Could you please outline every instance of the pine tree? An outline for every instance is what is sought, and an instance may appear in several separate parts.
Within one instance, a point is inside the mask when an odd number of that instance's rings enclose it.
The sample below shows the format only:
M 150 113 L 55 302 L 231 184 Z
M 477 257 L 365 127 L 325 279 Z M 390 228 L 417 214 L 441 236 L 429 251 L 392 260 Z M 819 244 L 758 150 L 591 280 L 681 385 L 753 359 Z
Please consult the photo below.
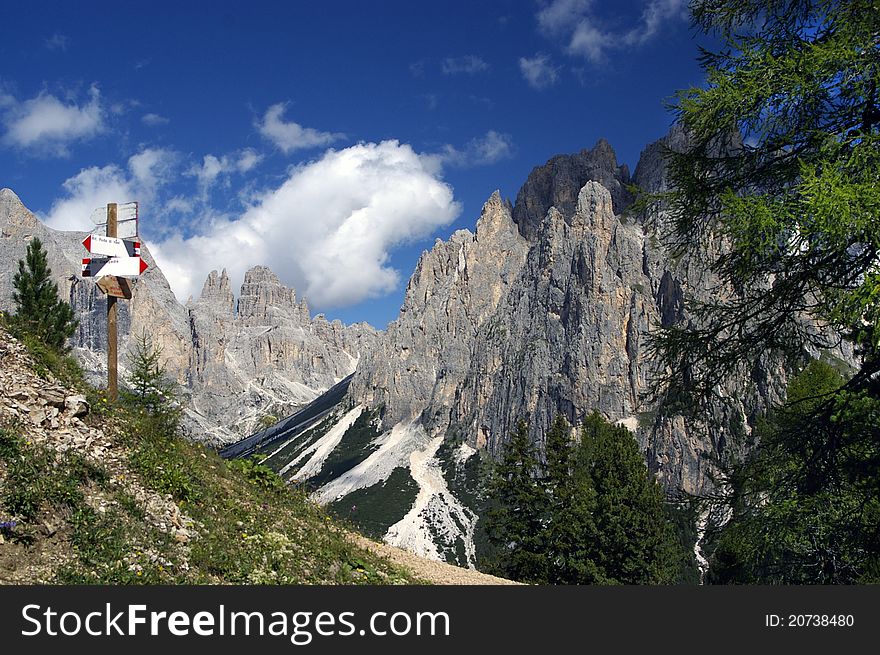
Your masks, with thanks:
M 534 444 L 530 441 L 526 422 L 520 421 L 510 440 L 505 445 L 502 457 L 494 468 L 489 486 L 491 505 L 486 514 L 486 533 L 489 540 L 496 549 L 495 562 L 490 565 L 498 574 L 525 582 L 545 582 L 547 578 L 547 566 L 543 541 L 545 536 L 544 514 L 546 496 L 537 479 L 539 462 Z
M 27 247 L 25 259 L 18 262 L 18 269 L 13 278 L 14 291 L 12 296 L 16 306 L 16 312 L 12 318 L 12 324 L 16 329 L 32 335 L 48 346 L 60 352 L 66 352 L 68 348 L 66 343 L 76 329 L 77 323 L 70 305 L 59 298 L 57 284 L 51 280 L 51 270 L 48 265 L 46 252 L 39 238 L 34 237 Z
M 588 568 L 593 582 L 605 584 L 670 584 L 676 580 L 680 558 L 679 547 L 672 525 L 667 516 L 662 489 L 648 471 L 633 434 L 624 427 L 611 424 L 595 411 L 584 422 L 576 459 L 578 471 L 589 477 L 595 497 L 593 540 L 585 552 L 591 561 Z
M 571 426 L 561 414 L 556 416 L 545 438 L 545 466 L 541 482 L 548 499 L 545 542 L 547 548 L 548 582 L 555 584 L 589 584 L 597 582 L 598 574 L 593 559 L 592 546 L 595 540 L 595 523 L 593 514 L 596 506 L 596 496 L 591 477 L 587 471 L 577 466 L 575 444 L 571 437 Z
M 804 352 L 828 352 L 844 337 L 859 355 L 856 368 L 810 401 L 799 395 L 797 384 L 788 391 L 798 400 L 775 410 L 764 427 L 756 456 L 732 469 L 735 518 L 716 552 L 714 575 L 721 581 L 853 581 L 877 576 L 877 504 L 880 474 L 878 449 L 880 389 L 880 128 L 880 13 L 874 0 L 767 2 L 760 0 L 695 0 L 690 7 L 700 29 L 721 38 L 725 49 L 700 55 L 708 85 L 678 93 L 677 110 L 688 139 L 687 147 L 669 155 L 671 191 L 663 196 L 669 223 L 664 239 L 675 255 L 690 254 L 708 262 L 725 288 L 707 303 L 689 299 L 689 321 L 660 331 L 654 343 L 665 376 L 660 391 L 693 407 L 712 397 L 722 383 L 742 379 L 770 358 L 794 366 L 803 363 Z M 855 552 L 862 552 L 862 565 L 855 563 Z
M 123 399 L 156 421 L 158 427 L 168 432 L 176 432 L 181 412 L 177 396 L 177 384 L 170 379 L 161 361 L 162 352 L 160 348 L 153 344 L 147 332 L 135 336 L 129 360 L 130 371 L 126 380 L 128 388 L 123 392 Z
M 625 428 L 610 424 L 596 412 L 585 420 L 580 443 L 575 444 L 570 437 L 571 428 L 564 417 L 557 416 L 545 438 L 544 465 L 539 463 L 524 422 L 520 423 L 495 471 L 489 490 L 494 505 L 486 517 L 487 535 L 498 547 L 496 572 L 524 582 L 559 584 L 662 584 L 676 581 L 681 555 L 674 530 L 668 517 L 661 488 L 648 472 L 633 435 Z

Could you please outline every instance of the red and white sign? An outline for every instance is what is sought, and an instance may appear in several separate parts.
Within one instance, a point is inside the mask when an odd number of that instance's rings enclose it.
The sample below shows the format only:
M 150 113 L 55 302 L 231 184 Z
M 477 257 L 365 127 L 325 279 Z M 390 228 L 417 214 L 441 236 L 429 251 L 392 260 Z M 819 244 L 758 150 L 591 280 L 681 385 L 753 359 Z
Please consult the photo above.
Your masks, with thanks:
M 84 258 L 82 261 L 82 274 L 85 278 L 91 276 L 96 277 L 109 275 L 127 277 L 136 277 L 143 273 L 149 266 L 139 257 Z
M 90 234 L 82 242 L 87 251 L 93 254 L 104 255 L 110 257 L 135 257 L 140 256 L 140 243 L 137 241 L 132 241 L 119 238 L 109 237 L 97 234 Z

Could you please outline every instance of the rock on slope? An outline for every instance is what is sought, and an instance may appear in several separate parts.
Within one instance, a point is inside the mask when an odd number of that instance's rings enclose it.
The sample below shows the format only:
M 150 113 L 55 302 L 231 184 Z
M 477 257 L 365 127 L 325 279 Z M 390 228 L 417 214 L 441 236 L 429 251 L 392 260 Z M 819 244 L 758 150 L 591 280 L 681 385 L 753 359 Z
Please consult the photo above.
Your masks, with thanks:
M 229 442 L 253 432 L 264 415 L 285 416 L 354 371 L 361 354 L 375 339 L 377 332 L 367 325 L 345 326 L 338 321 L 330 322 L 320 315 L 312 319 L 305 301 L 297 302 L 294 291 L 283 287 L 276 276 L 261 266 L 247 272 L 237 304 L 225 274 L 210 273 L 201 298 L 184 306 L 177 302 L 163 274 L 144 245 L 142 255 L 150 267 L 134 285 L 132 301 L 119 303 L 121 367 L 124 371 L 133 336 L 145 333 L 160 347 L 168 370 L 184 386 L 186 424 L 195 436 L 219 443 Z M 0 270 L 0 308 L 11 312 L 14 271 L 32 237 L 39 237 L 47 249 L 50 265 L 62 296 L 70 302 L 80 323 L 72 342 L 76 353 L 95 382 L 103 381 L 106 371 L 106 300 L 91 279 L 80 277 L 81 258 L 86 254 L 81 242 L 86 233 L 57 231 L 44 226 L 8 188 L 0 190 L 0 254 L 5 265 Z

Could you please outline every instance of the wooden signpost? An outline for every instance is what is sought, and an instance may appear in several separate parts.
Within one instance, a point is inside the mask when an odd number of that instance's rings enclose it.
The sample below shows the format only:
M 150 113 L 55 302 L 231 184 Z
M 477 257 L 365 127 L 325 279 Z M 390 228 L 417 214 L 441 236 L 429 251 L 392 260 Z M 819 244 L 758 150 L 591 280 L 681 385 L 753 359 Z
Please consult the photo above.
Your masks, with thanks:
M 140 241 L 119 238 L 119 222 L 126 223 L 126 234 L 136 238 L 138 234 L 138 206 L 136 202 L 123 204 L 123 218 L 119 219 L 119 205 L 110 202 L 106 207 L 106 235 L 92 234 L 83 239 L 83 245 L 89 253 L 100 257 L 83 258 L 82 277 L 95 277 L 98 288 L 107 295 L 107 330 L 108 340 L 107 393 L 109 401 L 114 402 L 118 399 L 118 314 L 117 299 L 131 299 L 132 295 L 131 285 L 125 276 L 137 277 L 147 269 L 147 265 L 140 257 Z
M 110 402 L 116 402 L 118 398 L 118 356 L 117 349 L 118 345 L 117 326 L 117 297 L 107 295 L 108 363 L 107 391 Z M 108 203 L 107 208 L 107 220 L 106 237 L 117 238 L 117 203 Z

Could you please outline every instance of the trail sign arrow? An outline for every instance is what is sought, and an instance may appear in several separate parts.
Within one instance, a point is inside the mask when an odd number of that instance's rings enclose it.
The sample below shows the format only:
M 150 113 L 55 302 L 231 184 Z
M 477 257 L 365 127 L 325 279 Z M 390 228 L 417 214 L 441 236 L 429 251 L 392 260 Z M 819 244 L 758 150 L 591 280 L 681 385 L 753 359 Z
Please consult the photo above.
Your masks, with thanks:
M 139 257 L 111 257 L 107 263 L 100 269 L 98 275 L 135 276 L 140 276 L 149 266 Z
M 136 277 L 143 273 L 148 267 L 141 257 L 112 257 L 106 258 L 83 259 L 83 276 L 131 276 Z
M 82 277 L 94 277 L 109 260 L 109 257 L 100 257 L 96 258 L 82 258 Z
M 140 255 L 140 243 L 137 241 L 131 241 L 119 238 L 109 237 L 97 234 L 90 234 L 82 242 L 87 251 L 93 254 L 104 255 L 110 257 L 134 257 Z

